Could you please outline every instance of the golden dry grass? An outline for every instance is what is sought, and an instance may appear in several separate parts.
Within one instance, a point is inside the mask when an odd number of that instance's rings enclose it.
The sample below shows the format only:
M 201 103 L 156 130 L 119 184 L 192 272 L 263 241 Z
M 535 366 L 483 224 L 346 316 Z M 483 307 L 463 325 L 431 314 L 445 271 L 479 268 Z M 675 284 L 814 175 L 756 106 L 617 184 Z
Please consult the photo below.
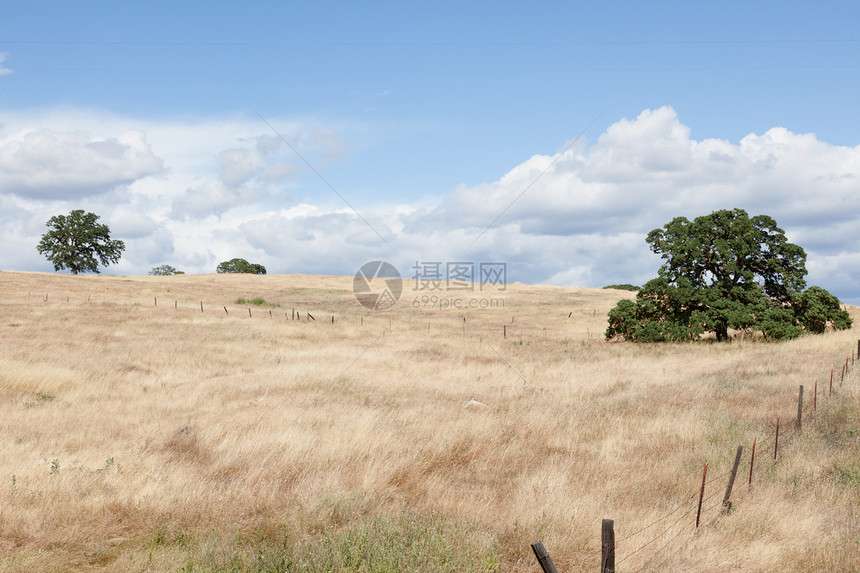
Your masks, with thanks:
M 0 272 L 0 480 L 0 569 L 11 571 L 339 570 L 370 571 L 405 570 L 539 571 L 528 544 L 541 537 L 561 573 L 599 570 L 601 518 L 616 520 L 618 571 L 781 571 L 860 570 L 860 412 L 855 372 L 840 381 L 840 368 L 857 343 L 856 329 L 775 344 L 740 339 L 728 344 L 638 345 L 602 341 L 606 313 L 625 292 L 515 285 L 498 294 L 505 306 L 464 311 L 413 309 L 411 290 L 391 312 L 371 313 L 354 302 L 350 278 L 301 276 L 94 277 Z M 721 512 L 721 500 L 737 444 L 746 447 L 730 513 Z M 694 530 L 696 498 L 704 463 L 710 468 L 702 526 Z M 802 434 L 793 428 L 798 385 L 806 385 L 805 425 Z M 749 447 L 757 435 L 755 484 L 748 488 Z M 281 307 L 239 307 L 232 301 L 260 297 Z M 773 462 L 773 425 L 781 416 L 780 458 Z M 827 396 L 830 368 L 836 367 L 835 395 Z M 812 384 L 819 381 L 818 409 L 812 413 Z M 465 408 L 471 398 L 487 407 Z M 289 319 L 295 308 L 303 320 Z

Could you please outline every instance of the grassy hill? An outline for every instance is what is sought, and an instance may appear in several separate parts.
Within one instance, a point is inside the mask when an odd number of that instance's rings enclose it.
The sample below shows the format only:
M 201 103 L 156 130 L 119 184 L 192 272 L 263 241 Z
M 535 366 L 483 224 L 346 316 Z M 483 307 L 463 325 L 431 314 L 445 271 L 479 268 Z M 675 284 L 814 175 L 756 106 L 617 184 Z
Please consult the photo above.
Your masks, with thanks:
M 781 571 L 860 570 L 860 385 L 851 360 L 843 380 L 842 369 L 857 345 L 857 328 L 773 345 L 745 339 L 723 344 L 641 345 L 603 342 L 607 311 L 629 291 L 510 285 L 503 291 L 461 293 L 462 301 L 491 299 L 486 308 L 438 308 L 407 284 L 399 304 L 387 312 L 370 312 L 355 302 L 349 277 L 220 275 L 160 277 L 77 276 L 0 271 L 0 569 L 7 571 L 473 571 L 538 572 L 529 544 L 541 538 L 560 572 L 599 571 L 601 518 L 615 519 L 618 571 Z M 729 511 L 720 504 L 738 444 L 745 448 Z M 704 464 L 709 471 L 700 526 L 694 526 Z M 794 428 L 800 384 L 805 386 L 804 430 Z M 757 439 L 753 486 L 747 486 L 753 438 Z M 782 419 L 778 458 L 773 459 L 776 416 Z

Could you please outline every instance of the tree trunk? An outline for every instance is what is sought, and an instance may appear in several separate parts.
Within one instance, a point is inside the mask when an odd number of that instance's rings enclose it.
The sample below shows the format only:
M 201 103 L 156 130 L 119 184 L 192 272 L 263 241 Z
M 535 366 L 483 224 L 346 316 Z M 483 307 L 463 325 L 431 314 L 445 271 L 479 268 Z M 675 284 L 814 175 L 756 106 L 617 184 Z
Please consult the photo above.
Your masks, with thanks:
M 717 341 L 722 342 L 728 340 L 728 330 L 727 323 L 723 321 L 717 324 L 715 330 Z

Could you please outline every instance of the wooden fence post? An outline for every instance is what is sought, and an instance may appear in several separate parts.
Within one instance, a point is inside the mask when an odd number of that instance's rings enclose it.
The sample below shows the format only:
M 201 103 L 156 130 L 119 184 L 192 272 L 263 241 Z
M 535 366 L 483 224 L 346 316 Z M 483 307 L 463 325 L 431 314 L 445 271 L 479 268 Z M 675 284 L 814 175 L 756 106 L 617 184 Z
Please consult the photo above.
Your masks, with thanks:
M 204 312 L 203 308 L 203 304 L 201 300 L 200 305 L 201 314 L 203 312 Z
M 558 572 L 541 540 L 539 540 L 531 544 L 534 553 L 544 573 L 558 573 Z
M 778 447 L 779 429 L 779 424 L 780 420 L 779 416 L 777 417 L 776 428 L 775 442 L 774 449 L 774 460 L 778 459 L 777 458 Z
M 696 521 L 696 528 L 700 527 L 699 526 L 700 520 L 701 510 L 704 494 L 705 485 L 706 481 L 707 469 L 707 462 L 704 466 L 704 468 L 699 500 Z
M 799 391 L 798 405 L 797 420 L 796 425 L 798 430 L 802 430 L 802 410 L 803 400 L 804 386 L 800 384 Z
M 506 325 L 503 325 L 503 338 L 506 339 Z
M 601 573 L 615 573 L 615 544 L 614 521 L 609 519 L 602 519 L 602 533 L 601 531 L 602 544 Z
M 731 505 L 730 499 L 734 482 L 735 481 L 740 461 L 743 449 L 743 445 L 738 445 L 735 460 L 730 475 L 729 480 L 723 501 L 723 505 L 727 510 L 730 509 Z
M 757 436 L 755 436 L 753 442 L 751 455 L 750 466 L 749 479 L 748 486 L 751 486 L 753 474 L 753 468 L 755 452 Z

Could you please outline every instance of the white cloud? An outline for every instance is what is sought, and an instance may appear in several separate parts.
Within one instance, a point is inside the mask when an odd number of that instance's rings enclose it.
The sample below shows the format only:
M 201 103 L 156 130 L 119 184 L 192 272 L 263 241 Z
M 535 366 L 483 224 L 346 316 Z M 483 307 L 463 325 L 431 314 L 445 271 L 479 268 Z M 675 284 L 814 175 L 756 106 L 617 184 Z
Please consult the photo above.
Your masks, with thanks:
M 43 128 L 39 129 L 27 129 L 12 133 L 0 139 L 0 192 L 38 199 L 72 199 L 102 194 L 147 176 L 160 174 L 163 168 L 163 160 L 153 154 L 144 133 L 130 130 L 118 137 L 99 138 L 82 132 L 60 132 Z

